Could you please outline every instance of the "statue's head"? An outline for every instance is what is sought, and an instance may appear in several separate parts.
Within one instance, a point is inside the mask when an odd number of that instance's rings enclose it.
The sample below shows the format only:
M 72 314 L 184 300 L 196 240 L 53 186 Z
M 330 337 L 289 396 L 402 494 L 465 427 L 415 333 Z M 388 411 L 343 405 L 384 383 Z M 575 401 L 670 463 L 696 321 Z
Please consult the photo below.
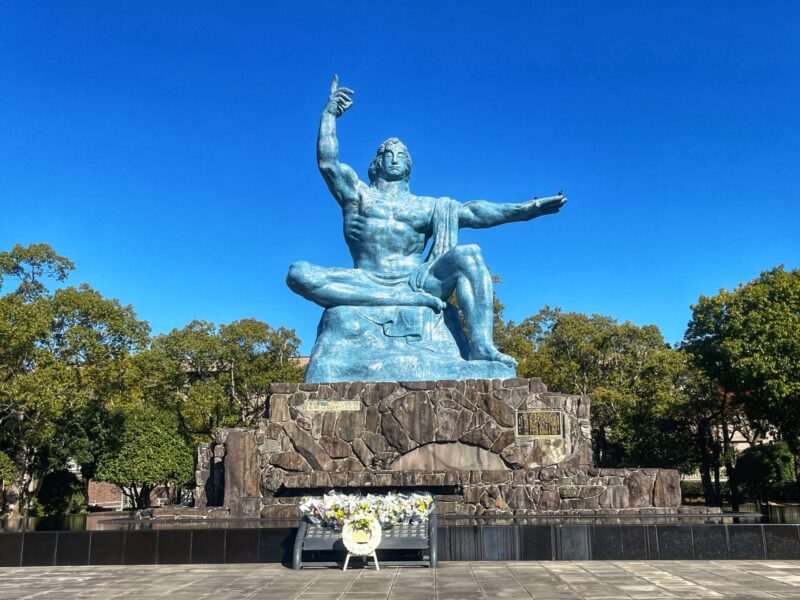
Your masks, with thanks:
M 368 170 L 368 175 L 371 183 L 375 183 L 378 179 L 383 179 L 387 181 L 396 181 L 404 179 L 408 181 L 411 172 L 412 164 L 411 158 L 407 148 L 398 138 L 392 137 L 383 142 L 377 150 L 376 155 L 372 160 Z

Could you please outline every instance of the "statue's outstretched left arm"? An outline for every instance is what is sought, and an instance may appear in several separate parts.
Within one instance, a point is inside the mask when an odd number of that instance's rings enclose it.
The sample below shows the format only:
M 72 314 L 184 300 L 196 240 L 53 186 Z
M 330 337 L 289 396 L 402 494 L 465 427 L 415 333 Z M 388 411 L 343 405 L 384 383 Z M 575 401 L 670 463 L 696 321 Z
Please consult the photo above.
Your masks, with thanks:
M 543 198 L 538 198 L 522 203 L 496 203 L 485 201 L 473 201 L 462 204 L 459 208 L 459 227 L 466 228 L 487 228 L 511 222 L 526 221 L 544 215 L 557 213 L 566 204 L 567 199 L 562 192 L 555 196 Z

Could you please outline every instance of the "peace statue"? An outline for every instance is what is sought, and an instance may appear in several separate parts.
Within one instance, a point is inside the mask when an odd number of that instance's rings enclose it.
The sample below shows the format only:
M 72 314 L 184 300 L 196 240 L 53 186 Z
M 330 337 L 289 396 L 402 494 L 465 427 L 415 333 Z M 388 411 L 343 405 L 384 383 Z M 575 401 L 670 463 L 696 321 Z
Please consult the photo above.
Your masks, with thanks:
M 334 76 L 328 100 L 322 114 L 317 143 L 318 167 L 330 191 L 343 210 L 344 236 L 353 260 L 353 268 L 327 268 L 300 261 L 291 265 L 286 282 L 293 291 L 325 308 L 306 374 L 306 382 L 341 381 L 394 381 L 515 377 L 516 360 L 498 350 L 493 341 L 493 282 L 477 245 L 457 245 L 459 228 L 486 228 L 558 212 L 567 200 L 562 194 L 520 203 L 493 203 L 481 200 L 462 203 L 447 197 L 437 198 L 414 195 L 408 190 L 412 163 L 407 147 L 394 136 L 381 144 L 368 169 L 369 185 L 361 181 L 353 169 L 340 161 L 335 122 L 352 106 L 354 90 L 338 86 L 338 76 Z M 455 292 L 458 308 L 446 301 Z M 463 331 L 458 310 L 462 310 L 467 332 Z M 424 251 L 430 240 L 431 249 L 425 258 Z

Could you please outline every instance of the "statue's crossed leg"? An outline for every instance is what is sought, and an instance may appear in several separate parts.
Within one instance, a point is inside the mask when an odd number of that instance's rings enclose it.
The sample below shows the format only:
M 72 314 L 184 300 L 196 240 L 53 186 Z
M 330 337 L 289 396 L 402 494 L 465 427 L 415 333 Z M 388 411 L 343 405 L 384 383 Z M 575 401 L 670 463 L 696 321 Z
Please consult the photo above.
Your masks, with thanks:
M 358 268 L 327 268 L 300 261 L 290 267 L 286 282 L 292 290 L 307 299 L 327 308 L 344 305 L 359 306 L 427 306 L 437 311 L 444 310 L 446 299 L 455 291 L 459 306 L 463 312 L 471 338 L 469 359 L 498 361 L 514 368 L 517 363 L 513 358 L 500 352 L 493 343 L 493 300 L 491 276 L 483 261 L 477 245 L 462 245 L 453 248 L 441 256 L 420 266 L 422 278 L 417 271 L 397 277 L 386 277 Z

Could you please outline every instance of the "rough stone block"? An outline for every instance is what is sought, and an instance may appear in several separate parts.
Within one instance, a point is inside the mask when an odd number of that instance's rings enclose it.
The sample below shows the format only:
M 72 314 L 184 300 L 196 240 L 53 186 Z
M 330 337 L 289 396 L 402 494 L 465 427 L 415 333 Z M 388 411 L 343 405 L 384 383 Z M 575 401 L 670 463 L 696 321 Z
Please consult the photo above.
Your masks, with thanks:
M 296 424 L 290 421 L 285 424 L 285 430 L 292 443 L 299 453 L 306 459 L 313 469 L 317 470 L 331 470 L 333 467 L 333 461 L 331 458 L 313 438 L 309 433 L 302 429 Z
M 240 430 L 233 430 L 226 438 L 226 454 L 224 464 L 224 473 L 225 487 L 224 500 L 225 506 L 231 506 L 235 499 L 250 497 L 259 497 L 260 471 L 260 460 L 257 449 L 255 436 L 253 432 Z
M 654 485 L 653 502 L 656 507 L 676 507 L 680 505 L 681 500 L 680 476 L 677 470 L 659 469 L 656 475 Z
M 351 445 L 341 439 L 330 436 L 322 436 L 319 440 L 320 446 L 333 458 L 344 458 L 351 455 Z
M 274 454 L 269 458 L 269 464 L 283 469 L 289 471 L 311 471 L 311 468 L 307 461 L 298 453 L 293 451 Z
M 614 486 L 608 486 L 600 493 L 599 500 L 600 507 L 617 509 L 628 508 L 630 505 L 630 495 L 628 487 L 621 485 L 616 485 Z
M 649 475 L 642 470 L 638 470 L 627 476 L 624 481 L 629 490 L 630 506 L 634 508 L 641 508 L 653 505 L 653 495 L 654 477 Z

